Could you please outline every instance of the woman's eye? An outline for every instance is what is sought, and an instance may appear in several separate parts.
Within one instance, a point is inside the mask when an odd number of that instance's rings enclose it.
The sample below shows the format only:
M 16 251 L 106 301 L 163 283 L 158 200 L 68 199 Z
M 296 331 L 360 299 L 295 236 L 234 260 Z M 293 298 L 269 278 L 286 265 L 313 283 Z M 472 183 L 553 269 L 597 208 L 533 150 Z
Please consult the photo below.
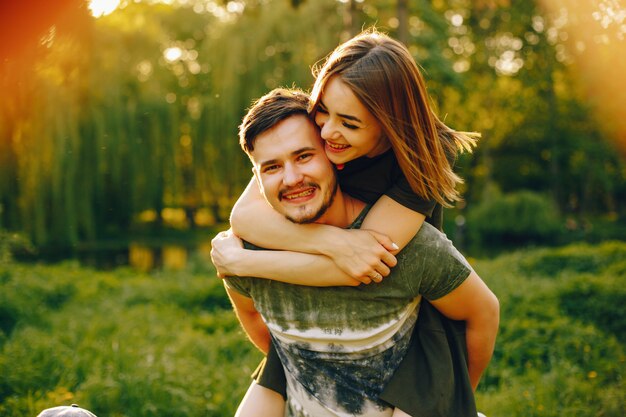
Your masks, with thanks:
M 325 109 L 320 107 L 317 109 L 317 113 L 326 114 L 328 114 L 328 111 Z
M 356 130 L 354 129 L 358 129 L 358 126 L 354 125 L 344 122 L 343 125 L 345 127 L 349 129 Z

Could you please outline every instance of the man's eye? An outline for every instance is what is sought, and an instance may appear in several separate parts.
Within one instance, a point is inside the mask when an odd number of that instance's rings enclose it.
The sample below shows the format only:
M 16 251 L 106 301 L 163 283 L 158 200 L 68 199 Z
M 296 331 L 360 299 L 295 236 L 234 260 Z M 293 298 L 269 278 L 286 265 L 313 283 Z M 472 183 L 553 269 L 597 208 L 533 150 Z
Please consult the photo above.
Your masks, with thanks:
M 327 114 L 328 114 L 328 112 L 325 108 L 319 107 L 317 110 L 318 113 Z
M 277 165 L 271 165 L 269 166 L 264 167 L 263 172 L 265 173 L 275 171 L 280 167 Z
M 306 154 L 302 154 L 297 157 L 298 161 L 301 161 L 310 159 L 313 155 L 313 154 L 308 153 Z

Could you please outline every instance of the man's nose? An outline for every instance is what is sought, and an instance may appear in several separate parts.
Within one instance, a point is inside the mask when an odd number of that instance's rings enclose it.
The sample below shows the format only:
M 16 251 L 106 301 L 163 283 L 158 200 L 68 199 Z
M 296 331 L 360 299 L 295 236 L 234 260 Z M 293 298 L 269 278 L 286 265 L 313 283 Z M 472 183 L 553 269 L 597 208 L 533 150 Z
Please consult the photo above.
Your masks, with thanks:
M 297 167 L 292 164 L 287 164 L 284 169 L 284 174 L 283 181 L 285 185 L 291 186 L 299 184 L 303 179 L 303 175 Z

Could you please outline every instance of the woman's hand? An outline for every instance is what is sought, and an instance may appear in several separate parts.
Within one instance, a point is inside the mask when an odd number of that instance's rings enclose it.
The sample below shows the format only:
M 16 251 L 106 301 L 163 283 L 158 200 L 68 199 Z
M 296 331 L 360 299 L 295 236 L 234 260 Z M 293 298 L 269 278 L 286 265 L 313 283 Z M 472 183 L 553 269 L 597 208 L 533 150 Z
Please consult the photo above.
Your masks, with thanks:
M 337 228 L 337 233 L 333 241 L 332 250 L 325 253 L 335 262 L 338 267 L 351 277 L 363 283 L 368 284 L 373 281 L 379 282 L 390 273 L 390 268 L 396 265 L 397 261 L 394 255 L 399 249 L 388 236 L 370 230 L 354 229 L 346 230 Z
M 217 276 L 221 278 L 238 275 L 235 270 L 235 266 L 238 264 L 238 260 L 245 254 L 245 250 L 243 247 L 243 242 L 230 230 L 220 232 L 212 239 L 211 258 L 217 272 Z

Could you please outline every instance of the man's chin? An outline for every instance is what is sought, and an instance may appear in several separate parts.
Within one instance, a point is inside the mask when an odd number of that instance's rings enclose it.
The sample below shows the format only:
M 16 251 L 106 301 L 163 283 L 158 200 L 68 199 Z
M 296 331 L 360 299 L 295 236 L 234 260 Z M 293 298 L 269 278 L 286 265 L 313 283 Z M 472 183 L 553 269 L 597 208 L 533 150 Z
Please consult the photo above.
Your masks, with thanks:
M 321 215 L 314 214 L 316 215 L 302 216 L 292 216 L 288 214 L 285 214 L 285 217 L 290 221 L 297 224 L 307 224 L 312 223 L 319 219 Z
M 312 223 L 316 221 L 323 215 L 325 210 L 284 210 L 283 215 L 290 221 L 294 223 L 301 224 L 305 224 Z
M 337 184 L 335 181 L 332 188 L 332 193 L 328 193 L 323 194 L 323 201 L 315 200 L 308 201 L 307 203 L 300 206 L 290 205 L 283 201 L 279 208 L 275 205 L 275 209 L 280 212 L 289 220 L 294 223 L 301 224 L 307 224 L 316 222 L 324 215 L 333 203 L 337 189 Z

